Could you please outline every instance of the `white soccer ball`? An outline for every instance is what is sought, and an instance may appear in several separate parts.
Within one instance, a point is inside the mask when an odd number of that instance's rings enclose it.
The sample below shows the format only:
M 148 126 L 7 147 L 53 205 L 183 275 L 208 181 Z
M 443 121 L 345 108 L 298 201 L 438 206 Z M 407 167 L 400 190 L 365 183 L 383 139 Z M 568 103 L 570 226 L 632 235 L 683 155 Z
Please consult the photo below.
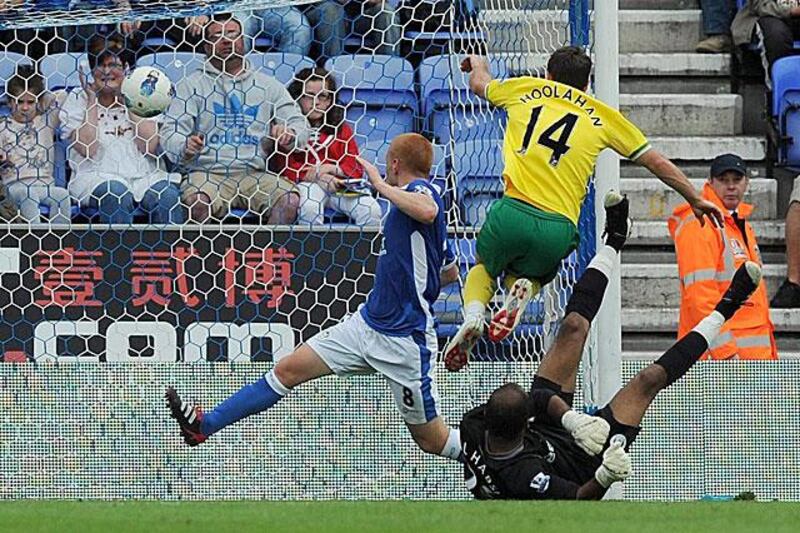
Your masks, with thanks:
M 147 118 L 159 115 L 167 109 L 175 95 L 174 85 L 164 72 L 155 67 L 149 66 L 142 66 L 135 69 L 127 75 L 122 84 L 121 89 L 125 104 L 129 110 L 139 116 Z

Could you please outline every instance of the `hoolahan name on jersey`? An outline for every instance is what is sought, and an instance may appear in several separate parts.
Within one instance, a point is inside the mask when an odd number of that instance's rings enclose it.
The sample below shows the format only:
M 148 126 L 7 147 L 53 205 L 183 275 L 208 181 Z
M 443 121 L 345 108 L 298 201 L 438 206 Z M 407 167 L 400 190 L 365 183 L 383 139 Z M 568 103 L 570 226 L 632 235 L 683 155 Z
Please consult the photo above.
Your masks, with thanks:
M 520 102 L 524 104 L 530 102 L 545 99 L 557 98 L 566 100 L 583 109 L 591 120 L 593 126 L 599 128 L 603 126 L 600 117 L 594 116 L 596 112 L 595 107 L 586 107 L 591 104 L 585 93 L 571 87 L 554 84 L 548 84 L 533 89 L 527 94 L 519 98 Z

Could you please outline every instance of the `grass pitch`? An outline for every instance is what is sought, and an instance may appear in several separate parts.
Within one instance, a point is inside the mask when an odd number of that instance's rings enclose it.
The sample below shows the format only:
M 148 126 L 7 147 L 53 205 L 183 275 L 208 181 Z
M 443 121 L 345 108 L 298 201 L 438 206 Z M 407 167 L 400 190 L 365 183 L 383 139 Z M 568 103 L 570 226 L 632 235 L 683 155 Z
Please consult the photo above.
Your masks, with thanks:
M 640 503 L 624 502 L 426 502 L 396 501 L 364 502 L 328 501 L 324 502 L 198 502 L 0 501 L 0 532 L 111 532 L 236 532 L 345 532 L 350 533 L 399 531 L 416 533 L 445 532 L 492 532 L 542 531 L 591 533 L 698 532 L 796 532 L 800 526 L 800 504 L 744 502 Z

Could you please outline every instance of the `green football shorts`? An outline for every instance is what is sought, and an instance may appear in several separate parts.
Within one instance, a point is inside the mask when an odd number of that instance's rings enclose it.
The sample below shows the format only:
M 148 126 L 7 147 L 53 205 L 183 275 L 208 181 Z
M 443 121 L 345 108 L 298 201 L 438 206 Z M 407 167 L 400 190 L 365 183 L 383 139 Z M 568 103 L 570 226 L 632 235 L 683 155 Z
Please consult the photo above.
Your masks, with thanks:
M 546 212 L 522 201 L 504 196 L 499 200 L 492 204 L 477 239 L 477 253 L 491 276 L 496 277 L 505 272 L 516 276 L 539 281 L 543 285 L 552 280 L 557 274 L 561 260 L 569 255 L 578 246 L 579 236 L 576 226 L 563 215 Z

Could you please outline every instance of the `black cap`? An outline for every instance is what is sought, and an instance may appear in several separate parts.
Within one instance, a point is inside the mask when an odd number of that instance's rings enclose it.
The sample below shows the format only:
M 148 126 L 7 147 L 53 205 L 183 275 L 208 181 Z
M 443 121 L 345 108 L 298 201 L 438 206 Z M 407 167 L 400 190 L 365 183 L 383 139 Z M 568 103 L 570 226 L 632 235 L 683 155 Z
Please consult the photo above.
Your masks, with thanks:
M 745 176 L 747 176 L 747 167 L 743 159 L 737 155 L 733 154 L 724 154 L 715 158 L 711 164 L 710 171 L 711 177 L 717 177 L 728 171 L 733 171 Z

